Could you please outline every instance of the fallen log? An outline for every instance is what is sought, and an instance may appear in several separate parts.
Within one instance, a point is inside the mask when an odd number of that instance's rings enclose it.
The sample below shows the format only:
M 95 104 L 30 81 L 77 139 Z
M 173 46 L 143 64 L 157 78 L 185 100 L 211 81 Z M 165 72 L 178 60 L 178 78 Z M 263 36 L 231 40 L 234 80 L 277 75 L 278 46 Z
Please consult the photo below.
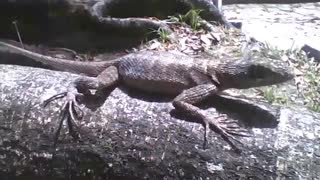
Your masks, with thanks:
M 66 85 L 79 76 L 68 73 L 13 65 L 0 65 L 0 167 L 0 179 L 145 179 L 231 179 L 250 178 L 254 179 L 297 178 L 310 179 L 318 177 L 320 144 L 319 132 L 320 122 L 320 114 L 310 112 L 300 107 L 296 108 L 289 108 L 269 105 L 265 103 L 225 96 L 216 96 L 201 106 L 213 116 L 219 116 L 224 112 L 230 117 L 240 121 L 253 130 L 253 137 L 240 139 L 242 143 L 241 147 L 243 151 L 240 155 L 233 152 L 227 144 L 213 132 L 210 133 L 208 149 L 202 150 L 203 136 L 203 127 L 186 116 L 174 113 L 169 99 L 162 97 L 142 94 L 122 87 L 113 90 L 103 99 L 96 100 L 86 108 L 83 120 L 77 122 L 79 128 L 85 132 L 79 142 L 73 140 L 69 135 L 65 126 L 55 149 L 52 145 L 54 133 L 59 121 L 59 109 L 63 102 L 57 101 L 46 108 L 42 106 L 45 99 L 55 94 L 66 90 Z

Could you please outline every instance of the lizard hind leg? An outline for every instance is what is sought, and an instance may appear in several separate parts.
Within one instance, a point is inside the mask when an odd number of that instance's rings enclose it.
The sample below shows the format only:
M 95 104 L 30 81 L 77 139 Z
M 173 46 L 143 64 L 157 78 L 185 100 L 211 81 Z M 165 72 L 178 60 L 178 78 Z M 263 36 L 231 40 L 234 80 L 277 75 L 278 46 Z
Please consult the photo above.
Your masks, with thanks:
M 241 151 L 231 140 L 242 143 L 234 137 L 235 135 L 240 136 L 246 136 L 246 130 L 242 129 L 232 121 L 228 121 L 226 116 L 221 116 L 217 118 L 210 118 L 199 108 L 193 105 L 203 100 L 213 94 L 217 93 L 217 89 L 215 85 L 211 84 L 202 84 L 186 90 L 184 91 L 173 100 L 173 104 L 175 108 L 181 111 L 189 113 L 195 117 L 201 119 L 205 129 L 204 136 L 204 143 L 203 145 L 205 150 L 207 143 L 207 139 L 209 130 L 211 129 L 220 135 L 237 153 L 240 153 Z

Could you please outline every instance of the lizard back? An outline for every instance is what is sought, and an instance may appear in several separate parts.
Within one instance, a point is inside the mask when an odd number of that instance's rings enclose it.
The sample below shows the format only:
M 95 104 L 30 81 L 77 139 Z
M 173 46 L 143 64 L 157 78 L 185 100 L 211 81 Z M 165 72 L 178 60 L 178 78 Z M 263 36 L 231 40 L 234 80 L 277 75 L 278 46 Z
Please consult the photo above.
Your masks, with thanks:
M 185 89 L 192 87 L 197 84 L 191 76 L 190 72 L 194 71 L 199 68 L 194 61 L 194 59 L 187 56 L 175 55 L 177 54 L 166 52 L 143 52 L 135 54 L 129 55 L 128 54 L 128 58 L 124 57 L 124 59 L 119 62 L 118 68 L 121 79 L 126 85 L 144 91 L 158 93 L 175 95 L 181 93 Z M 185 57 L 183 59 L 180 57 Z

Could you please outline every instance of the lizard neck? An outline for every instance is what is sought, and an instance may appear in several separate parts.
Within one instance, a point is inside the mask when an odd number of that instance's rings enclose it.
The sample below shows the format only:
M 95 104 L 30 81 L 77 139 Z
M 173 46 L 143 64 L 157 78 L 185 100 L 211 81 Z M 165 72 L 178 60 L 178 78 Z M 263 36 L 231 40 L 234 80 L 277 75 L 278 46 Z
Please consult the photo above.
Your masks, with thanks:
M 210 75 L 213 81 L 217 83 L 218 85 L 219 90 L 222 91 L 226 89 L 233 88 L 237 88 L 237 86 L 240 76 L 238 79 L 237 76 L 237 71 L 238 71 L 236 66 L 234 66 L 232 62 L 225 60 L 227 61 L 221 61 L 219 62 L 212 60 L 208 62 L 207 71 Z

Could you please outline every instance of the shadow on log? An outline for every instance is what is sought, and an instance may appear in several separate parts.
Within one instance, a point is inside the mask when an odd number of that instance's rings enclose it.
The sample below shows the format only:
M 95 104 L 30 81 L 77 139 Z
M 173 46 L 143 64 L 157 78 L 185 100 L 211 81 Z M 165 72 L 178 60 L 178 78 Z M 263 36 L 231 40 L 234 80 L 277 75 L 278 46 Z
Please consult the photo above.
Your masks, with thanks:
M 120 87 L 113 90 L 103 105 L 94 112 L 86 110 L 84 119 L 77 122 L 80 129 L 86 132 L 83 136 L 81 142 L 74 142 L 68 134 L 65 127 L 56 149 L 52 148 L 54 131 L 59 117 L 58 111 L 62 101 L 52 104 L 47 108 L 42 107 L 44 100 L 55 94 L 66 90 L 66 85 L 78 77 L 72 74 L 41 69 L 11 65 L 0 65 L 1 90 L 0 109 L 0 179 L 126 179 L 227 179 L 274 179 L 278 178 L 291 179 L 305 178 L 310 179 L 319 177 L 319 163 L 320 141 L 319 137 L 320 115 L 301 108 L 292 109 L 272 106 L 267 104 L 229 97 L 215 97 L 203 105 L 207 112 L 219 117 L 222 109 L 229 110 L 228 115 L 238 118 L 239 113 L 248 115 L 244 119 L 248 118 L 249 122 L 256 122 L 249 126 L 257 126 L 261 121 L 260 127 L 253 129 L 253 137 L 241 139 L 243 152 L 241 155 L 235 154 L 221 138 L 212 132 L 209 138 L 209 149 L 202 150 L 203 136 L 203 128 L 200 124 L 186 121 L 181 118 L 172 117 L 170 113 L 173 108 L 169 102 L 163 101 L 158 102 L 162 97 L 146 100 L 139 98 L 144 95 L 134 95 Z M 272 123 L 278 123 L 274 120 L 279 120 L 279 124 L 275 127 Z M 210 106 L 216 106 L 217 111 Z

